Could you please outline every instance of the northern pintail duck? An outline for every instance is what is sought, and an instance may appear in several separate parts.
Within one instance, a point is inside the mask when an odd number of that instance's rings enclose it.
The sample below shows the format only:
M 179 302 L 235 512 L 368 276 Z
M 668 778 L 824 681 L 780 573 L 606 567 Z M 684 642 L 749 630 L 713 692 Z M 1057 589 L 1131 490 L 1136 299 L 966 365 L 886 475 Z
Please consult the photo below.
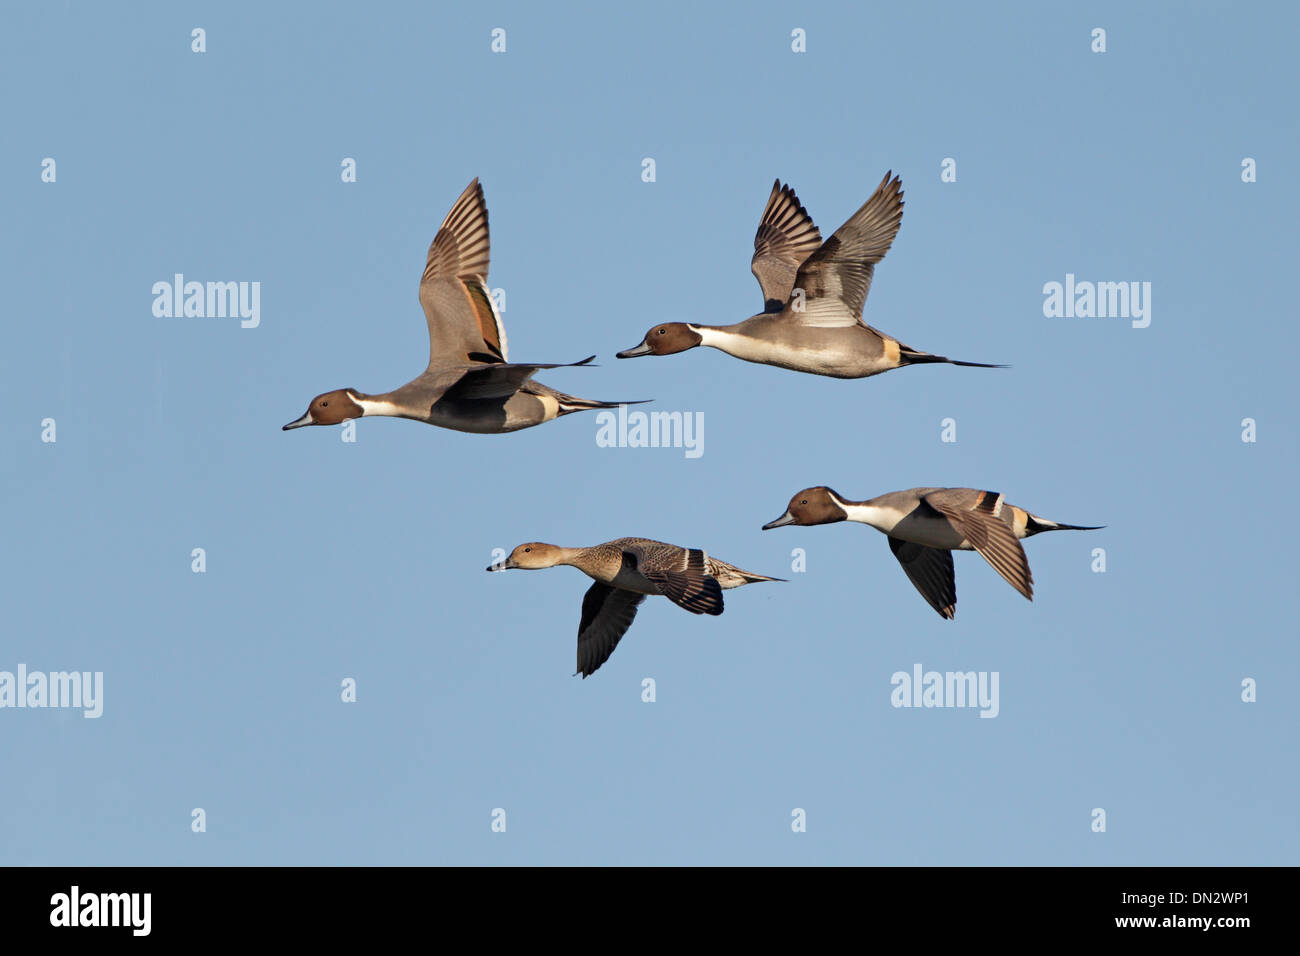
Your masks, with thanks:
M 509 363 L 507 356 L 507 339 L 502 319 L 487 286 L 490 248 L 487 211 L 482 188 L 477 178 L 469 184 L 446 217 L 430 246 L 418 294 L 426 317 L 430 341 L 429 363 L 424 372 L 407 384 L 387 393 L 368 394 L 352 389 L 338 389 L 315 397 L 303 417 L 283 426 L 284 431 L 308 425 L 331 425 L 369 415 L 406 418 L 459 431 L 481 433 L 503 433 L 534 426 L 573 412 L 614 407 L 625 403 L 588 400 L 560 392 L 531 379 L 537 370 L 586 364 L 595 356 L 574 363 L 536 364 Z
M 763 530 L 790 525 L 810 526 L 848 520 L 868 524 L 887 535 L 891 550 L 910 580 L 933 609 L 948 620 L 955 616 L 956 597 L 952 550 L 975 550 L 1022 595 L 1032 601 L 1033 580 L 1020 539 L 1047 531 L 1070 530 L 1097 530 L 1099 526 L 1078 526 L 1046 520 L 1004 501 L 1003 494 L 966 488 L 917 488 L 894 492 L 864 501 L 847 500 L 828 487 L 807 488 L 793 496 L 783 516 L 763 526 Z
M 590 547 L 569 548 L 538 542 L 524 543 L 515 548 L 505 562 L 487 567 L 488 572 L 515 569 L 540 569 L 569 564 L 595 580 L 584 596 L 577 640 L 577 671 L 584 679 L 597 670 L 609 657 L 632 622 L 639 606 L 648 595 L 662 595 L 694 614 L 720 615 L 724 612 L 722 591 L 751 583 L 783 580 L 746 571 L 712 557 L 701 549 L 689 549 L 644 538 L 626 537 Z
M 652 327 L 639 345 L 616 354 L 618 358 L 672 354 L 703 345 L 715 348 L 746 361 L 839 378 L 862 378 L 912 364 L 939 363 L 979 367 L 1002 367 L 983 363 L 958 361 L 914 349 L 863 322 L 862 314 L 875 266 L 887 253 L 900 227 L 903 207 L 900 179 L 887 173 L 872 197 L 826 242 L 792 189 L 776 180 L 756 234 L 751 268 L 760 285 L 765 301 L 764 311 L 735 325 L 713 326 L 675 322 Z

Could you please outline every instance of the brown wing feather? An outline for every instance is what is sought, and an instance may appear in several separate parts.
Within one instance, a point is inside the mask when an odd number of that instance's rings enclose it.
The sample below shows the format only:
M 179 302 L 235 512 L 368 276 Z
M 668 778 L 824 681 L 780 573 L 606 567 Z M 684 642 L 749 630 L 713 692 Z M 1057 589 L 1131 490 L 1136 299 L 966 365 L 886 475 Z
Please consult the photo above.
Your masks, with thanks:
M 479 282 L 461 279 L 461 285 L 464 290 L 477 323 L 487 353 L 500 361 L 506 361 L 506 341 L 499 317 L 486 287 Z
M 597 582 L 590 587 L 584 597 L 577 642 L 577 671 L 584 679 L 592 674 L 609 658 L 635 618 L 638 607 L 646 596 Z
M 1011 528 L 1001 517 L 1002 495 L 992 492 L 979 493 L 974 503 L 970 502 L 969 493 L 960 488 L 929 493 L 924 499 L 927 504 L 949 519 L 953 526 L 980 555 L 1006 580 L 1027 599 L 1032 600 L 1033 588 L 1032 576 L 1024 549 Z
M 888 537 L 889 546 L 913 585 L 931 607 L 945 619 L 953 619 L 955 615 L 956 594 L 953 559 L 950 551 L 927 547 L 892 537 Z
M 872 280 L 875 264 L 884 258 L 899 230 L 903 211 L 901 180 L 888 173 L 868 201 L 808 258 L 799 269 L 794 286 L 804 292 L 803 312 L 788 311 L 791 317 L 805 325 L 831 327 L 861 324 L 862 311 Z
M 490 256 L 488 217 L 483 189 L 476 177 L 465 189 L 445 218 L 430 246 L 421 283 L 450 278 L 474 278 L 483 283 L 487 281 Z
M 444 220 L 430 246 L 420 284 L 419 297 L 426 316 L 430 338 L 430 365 L 454 364 L 470 360 L 470 356 L 487 356 L 504 361 L 508 352 L 503 325 L 492 303 L 486 287 L 490 255 L 488 215 L 482 188 L 476 178 L 464 191 Z
M 789 297 L 800 265 L 822 244 L 820 232 L 790 185 L 781 186 L 779 178 L 774 184 L 754 239 L 754 252 L 750 268 L 762 288 L 766 311 L 780 311 Z
M 641 567 L 642 575 L 660 587 L 660 593 L 691 613 L 700 614 L 721 615 L 724 609 L 722 589 L 718 581 L 707 573 L 704 551 L 697 549 L 689 549 L 686 555 L 685 567 L 677 569 L 647 568 Z

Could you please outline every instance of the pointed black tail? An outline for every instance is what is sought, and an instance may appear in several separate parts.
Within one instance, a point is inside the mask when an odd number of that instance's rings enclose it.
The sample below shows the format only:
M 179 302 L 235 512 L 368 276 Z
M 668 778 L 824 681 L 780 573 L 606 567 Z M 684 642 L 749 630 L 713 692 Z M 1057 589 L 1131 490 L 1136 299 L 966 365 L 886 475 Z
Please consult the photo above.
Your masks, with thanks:
M 951 364 L 959 366 L 989 368 L 1008 368 L 1008 365 L 970 362 L 951 359 L 947 357 L 905 349 L 900 351 L 900 361 L 902 365 L 942 363 Z
M 654 400 L 606 401 L 579 398 L 562 393 L 556 393 L 556 397 L 559 403 L 559 416 L 581 411 L 600 409 L 616 409 L 621 405 L 628 405 L 648 403 Z
M 1061 523 L 1039 518 L 1029 515 L 1027 519 L 1026 532 L 1026 537 L 1039 533 L 1050 531 L 1069 530 L 1100 530 L 1106 526 L 1084 526 Z

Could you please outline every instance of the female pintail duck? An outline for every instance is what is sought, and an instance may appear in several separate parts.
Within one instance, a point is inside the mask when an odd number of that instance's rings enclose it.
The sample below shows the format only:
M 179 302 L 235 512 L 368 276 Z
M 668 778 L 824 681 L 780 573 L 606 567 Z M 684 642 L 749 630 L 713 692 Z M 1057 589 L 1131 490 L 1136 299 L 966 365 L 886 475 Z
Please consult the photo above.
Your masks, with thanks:
M 1005 502 L 1003 494 L 966 488 L 917 488 L 894 492 L 864 501 L 846 500 L 830 488 L 822 486 L 804 489 L 792 498 L 783 516 L 763 526 L 764 530 L 790 525 L 810 526 L 848 520 L 868 524 L 887 535 L 891 550 L 916 589 L 943 618 L 954 618 L 956 598 L 952 550 L 975 550 L 1022 595 L 1032 601 L 1032 577 L 1020 539 L 1046 531 L 1069 530 L 1097 530 L 1099 526 L 1079 526 L 1050 521 Z
M 531 379 L 537 370 L 589 363 L 594 356 L 575 363 L 547 364 L 516 364 L 507 361 L 507 340 L 503 322 L 487 286 L 490 248 L 487 211 L 482 188 L 476 177 L 463 192 L 443 222 L 430 247 L 419 290 L 430 336 L 430 356 L 427 368 L 418 378 L 388 393 L 368 394 L 352 389 L 338 389 L 315 397 L 303 417 L 283 426 L 283 431 L 309 425 L 331 425 L 369 415 L 406 418 L 462 432 L 503 433 L 534 426 L 576 411 L 617 407 L 622 403 L 581 399 L 555 390 Z
M 939 363 L 988 368 L 1001 366 L 955 360 L 919 351 L 864 323 L 861 315 L 876 264 L 886 255 L 900 227 L 903 205 L 899 178 L 888 173 L 873 195 L 831 238 L 822 243 L 819 231 L 791 188 L 776 180 L 756 234 L 751 268 L 765 296 L 765 311 L 737 324 L 720 327 L 676 322 L 652 327 L 641 344 L 616 354 L 618 358 L 672 354 L 703 345 L 715 348 L 746 361 L 839 378 L 862 378 L 912 364 Z
M 584 597 L 577 641 L 577 672 L 585 679 L 608 659 L 632 622 L 641 602 L 649 595 L 663 595 L 692 613 L 718 615 L 724 613 L 722 591 L 751 583 L 784 580 L 748 572 L 712 557 L 700 549 L 689 549 L 644 538 L 625 537 L 591 547 L 569 548 L 536 542 L 518 545 L 504 562 L 487 567 L 488 571 L 549 568 L 561 565 L 576 567 L 595 581 Z

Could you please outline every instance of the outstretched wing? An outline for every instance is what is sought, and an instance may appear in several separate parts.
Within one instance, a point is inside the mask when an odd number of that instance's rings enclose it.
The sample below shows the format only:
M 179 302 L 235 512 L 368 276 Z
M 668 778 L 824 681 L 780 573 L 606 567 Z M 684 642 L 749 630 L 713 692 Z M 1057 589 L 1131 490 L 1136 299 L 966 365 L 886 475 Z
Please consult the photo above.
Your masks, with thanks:
M 903 208 L 901 180 L 888 172 L 879 187 L 863 206 L 804 262 L 798 272 L 785 314 L 791 320 L 810 327 L 844 327 L 862 324 L 862 312 L 874 272 L 874 265 L 887 254 L 900 227 Z
M 1012 529 L 1001 517 L 1004 495 L 989 491 L 973 492 L 968 489 L 944 489 L 927 494 L 923 499 L 925 503 L 944 516 L 975 550 L 1006 580 L 1027 599 L 1032 600 L 1033 588 L 1032 577 L 1024 550 Z
M 890 548 L 911 582 L 929 605 L 945 619 L 953 619 L 955 615 L 956 592 L 953 559 L 950 551 L 931 548 L 892 537 L 888 538 Z
M 778 178 L 774 184 L 754 239 L 754 253 L 750 267 L 763 292 L 766 312 L 781 312 L 790 296 L 799 267 L 822 243 L 820 232 L 790 186 L 783 186 Z
M 504 362 L 507 358 L 507 341 L 503 324 L 487 286 L 490 251 L 488 216 L 482 188 L 476 177 L 463 192 L 444 220 L 430 247 L 420 286 L 419 298 L 427 319 L 430 341 L 430 366 L 459 364 L 468 361 Z
M 659 587 L 660 593 L 690 612 L 700 614 L 720 615 L 724 611 L 722 589 L 718 581 L 707 572 L 705 552 L 698 549 L 686 549 L 679 563 L 666 566 L 637 547 L 630 547 L 624 550 L 636 559 L 638 569 L 643 576 Z
M 429 408 L 441 401 L 505 399 L 519 391 L 538 370 L 553 368 L 585 365 L 593 360 L 593 355 L 580 362 L 555 364 L 489 363 L 472 362 L 458 365 L 439 365 L 428 368 L 416 379 L 392 393 L 394 400 L 399 399 L 408 404 Z
M 505 398 L 516 393 L 537 370 L 585 365 L 595 359 L 594 355 L 576 363 L 520 364 L 501 363 L 472 365 L 443 393 L 443 397 L 454 400 Z
M 584 597 L 577 641 L 577 671 L 584 679 L 596 671 L 610 656 L 630 626 L 645 596 L 597 582 L 589 588 Z

